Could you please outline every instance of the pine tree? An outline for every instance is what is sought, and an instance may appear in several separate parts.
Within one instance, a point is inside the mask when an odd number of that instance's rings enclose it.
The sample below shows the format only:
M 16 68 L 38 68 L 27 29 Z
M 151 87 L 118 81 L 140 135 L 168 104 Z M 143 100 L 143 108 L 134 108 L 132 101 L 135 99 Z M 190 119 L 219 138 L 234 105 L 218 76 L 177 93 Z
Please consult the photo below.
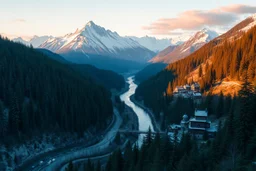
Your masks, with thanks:
M 7 126 L 8 128 L 8 116 L 7 112 L 4 112 L 4 106 L 2 101 L 0 99 L 0 137 L 5 135 L 8 129 Z
M 169 82 L 166 90 L 166 93 L 168 97 L 172 95 L 171 82 Z
M 29 123 L 29 111 L 28 106 L 25 102 L 22 106 L 21 117 L 21 130 L 24 132 L 28 132 L 30 126 Z
M 17 135 L 19 130 L 20 114 L 19 104 L 18 99 L 15 93 L 13 91 L 12 95 L 10 111 L 9 124 L 11 132 L 12 133 Z
M 96 168 L 96 171 L 101 171 L 101 164 L 99 160 L 98 160 Z
M 68 165 L 65 169 L 65 171 L 73 171 L 74 169 L 74 167 L 72 161 L 70 161 Z
M 128 168 L 126 169 L 130 168 L 133 163 L 133 159 L 132 156 L 133 158 L 133 153 L 130 141 L 129 140 L 126 146 L 124 154 L 125 168 Z
M 181 159 L 179 162 L 179 163 L 177 167 L 177 171 L 190 171 L 191 170 L 190 165 L 189 158 L 186 153 Z
M 256 153 L 256 129 L 255 129 L 253 137 L 251 138 L 248 144 L 247 149 L 246 158 L 249 159 L 255 159 L 256 155 L 255 151 Z
M 143 142 L 144 140 L 143 144 L 144 146 L 149 147 L 151 144 L 153 140 L 152 134 L 151 127 L 149 127 L 148 131 L 146 135 L 146 137 L 145 135 Z
M 216 112 L 218 118 L 222 116 L 223 116 L 224 112 L 223 114 L 224 110 L 224 97 L 222 91 L 221 91 L 218 101 L 217 112 L 216 110 L 217 114 Z
M 123 163 L 124 165 L 123 160 L 122 154 L 120 149 L 119 149 L 114 153 L 113 166 L 113 170 L 116 171 L 122 171 L 123 169 Z
M 246 149 L 248 141 L 250 138 L 252 134 L 253 123 L 252 122 L 252 101 L 253 89 L 251 83 L 248 82 L 248 80 L 247 73 L 244 77 L 244 82 L 240 91 L 239 92 L 240 108 L 238 120 L 237 136 L 237 140 L 242 151 L 244 153 Z
M 120 134 L 121 133 L 117 132 L 114 142 L 118 145 L 121 144 L 121 139 Z
M 94 167 L 90 159 L 88 159 L 85 167 L 85 171 L 93 171 L 94 169 Z
M 151 171 L 158 171 L 162 170 L 162 164 L 160 156 L 160 152 L 158 148 L 156 151 L 156 153 L 154 157 L 153 165 L 151 169 Z
M 113 166 L 112 168 L 112 166 L 113 154 L 111 154 L 108 159 L 105 169 L 105 171 L 112 171 Z
M 201 64 L 199 67 L 199 77 L 202 77 L 202 73 L 203 73 Z
M 176 169 L 176 167 L 178 159 L 178 154 L 177 156 L 178 148 L 178 133 L 176 130 L 174 133 L 173 142 L 172 140 L 173 147 L 171 152 L 169 161 L 167 169 L 169 171 L 175 171 Z

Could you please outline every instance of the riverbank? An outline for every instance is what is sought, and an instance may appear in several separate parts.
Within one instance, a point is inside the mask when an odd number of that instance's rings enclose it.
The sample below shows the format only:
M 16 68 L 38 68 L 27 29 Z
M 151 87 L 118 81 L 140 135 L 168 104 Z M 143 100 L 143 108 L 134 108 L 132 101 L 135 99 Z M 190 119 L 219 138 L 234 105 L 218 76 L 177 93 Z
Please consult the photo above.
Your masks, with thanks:
M 152 111 L 146 107 L 140 102 L 138 102 L 135 98 L 133 94 L 131 97 L 130 95 L 130 100 L 135 104 L 147 112 L 152 122 L 153 128 L 155 131 L 159 132 L 161 131 L 159 123 L 157 123 L 157 122 L 154 115 Z
M 111 99 L 114 104 L 114 101 L 116 96 L 119 96 L 123 94 L 129 90 L 129 85 L 126 81 L 125 83 L 125 87 L 124 87 L 119 91 L 115 90 L 117 89 L 112 89 L 111 92 Z
M 123 122 L 120 128 L 120 129 L 125 130 L 139 130 L 139 123 L 138 118 L 136 114 L 131 107 L 130 107 L 125 104 L 125 108 L 123 113 L 121 113 L 121 117 L 123 118 Z

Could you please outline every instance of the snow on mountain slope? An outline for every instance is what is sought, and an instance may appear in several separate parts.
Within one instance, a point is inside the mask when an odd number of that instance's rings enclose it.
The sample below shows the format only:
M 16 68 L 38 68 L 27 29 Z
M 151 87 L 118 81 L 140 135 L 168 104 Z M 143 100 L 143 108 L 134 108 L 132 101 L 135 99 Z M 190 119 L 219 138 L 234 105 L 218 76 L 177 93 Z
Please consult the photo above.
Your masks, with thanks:
M 52 36 L 33 36 L 31 39 L 27 40 L 23 39 L 25 38 L 20 37 L 12 39 L 14 42 L 19 42 L 23 44 L 28 46 L 31 45 L 36 48 L 38 47 L 43 43 L 50 38 L 52 38 Z
M 248 17 L 247 18 L 236 25 L 231 29 L 222 35 L 217 38 L 217 40 L 220 40 L 225 39 L 230 40 L 239 39 L 242 35 L 253 27 L 256 26 L 256 13 Z
M 53 38 L 49 39 L 39 47 L 41 48 L 45 48 L 54 52 L 63 54 L 73 52 L 78 52 L 83 53 L 87 55 L 90 54 L 94 54 L 113 57 L 140 62 L 145 62 L 149 60 L 153 57 L 155 53 L 146 48 L 130 38 L 124 37 L 119 36 L 118 33 L 107 30 L 102 27 L 97 25 L 90 20 L 81 30 L 78 29 L 73 33 L 68 34 L 62 37 Z
M 256 25 L 256 12 L 255 14 L 247 18 L 252 21 L 245 27 L 240 30 L 246 32 L 247 32 L 247 31 Z
M 130 38 L 136 41 L 143 46 L 151 50 L 151 51 L 158 52 L 166 48 L 171 45 L 173 45 L 172 40 L 173 39 L 166 39 L 168 38 L 162 39 L 156 39 L 155 37 L 151 37 L 147 36 L 141 37 L 130 36 L 129 38 Z
M 200 48 L 201 47 L 205 44 L 213 39 L 218 36 L 218 33 L 215 32 L 208 29 L 204 29 L 196 33 L 185 42 L 182 44 L 176 47 L 173 47 L 171 46 L 167 48 L 162 51 L 156 56 L 152 59 L 151 58 L 150 62 L 155 63 L 159 62 L 170 63 L 174 62 L 183 58 L 189 55 Z

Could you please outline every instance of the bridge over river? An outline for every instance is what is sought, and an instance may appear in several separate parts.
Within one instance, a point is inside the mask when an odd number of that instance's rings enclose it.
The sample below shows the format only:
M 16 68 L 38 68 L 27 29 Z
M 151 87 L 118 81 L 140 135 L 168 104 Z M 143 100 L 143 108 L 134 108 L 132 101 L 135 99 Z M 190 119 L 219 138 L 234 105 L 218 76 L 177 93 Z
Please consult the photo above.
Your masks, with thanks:
M 129 134 L 127 133 L 136 134 L 146 134 L 149 132 L 147 131 L 133 130 L 118 130 L 119 133 L 125 133 Z M 166 132 L 151 132 L 151 134 L 158 134 L 156 133 L 162 134 L 166 134 Z

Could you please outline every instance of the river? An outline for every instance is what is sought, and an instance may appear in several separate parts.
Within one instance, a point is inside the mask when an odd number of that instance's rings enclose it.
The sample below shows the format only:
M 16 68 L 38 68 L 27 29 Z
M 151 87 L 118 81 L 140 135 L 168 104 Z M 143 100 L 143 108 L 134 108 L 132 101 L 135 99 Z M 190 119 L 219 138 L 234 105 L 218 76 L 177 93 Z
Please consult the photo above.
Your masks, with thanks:
M 137 86 L 134 82 L 134 76 L 130 76 L 132 77 L 128 77 L 127 82 L 129 85 L 129 90 L 123 94 L 121 96 L 120 94 L 120 99 L 125 102 L 125 104 L 132 108 L 134 112 L 135 112 L 138 117 L 139 125 L 139 130 L 142 131 L 147 131 L 151 126 L 151 130 L 154 131 L 153 125 L 152 124 L 151 119 L 148 113 L 146 112 L 141 108 L 135 104 L 130 100 L 130 97 L 134 94 L 137 87 Z M 141 146 L 143 141 L 143 137 L 146 135 L 141 134 L 138 138 L 138 145 Z

